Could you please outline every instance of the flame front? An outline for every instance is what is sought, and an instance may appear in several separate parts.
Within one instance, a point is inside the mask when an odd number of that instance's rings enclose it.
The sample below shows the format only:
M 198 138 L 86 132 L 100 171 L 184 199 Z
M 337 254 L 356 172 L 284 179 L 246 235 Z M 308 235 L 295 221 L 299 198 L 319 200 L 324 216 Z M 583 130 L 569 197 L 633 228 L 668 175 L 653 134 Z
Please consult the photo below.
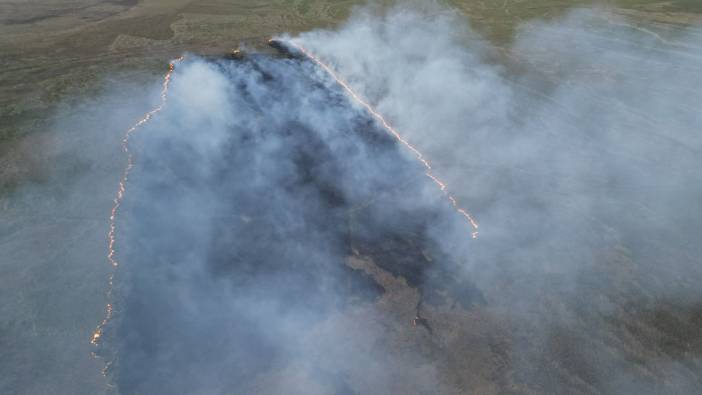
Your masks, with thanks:
M 446 183 L 433 174 L 433 169 L 428 159 L 426 159 L 422 153 L 399 133 L 379 112 L 351 88 L 352 87 L 329 66 L 318 57 L 301 45 L 291 41 L 285 42 L 295 48 L 320 67 L 341 86 L 354 101 L 366 109 L 395 139 L 401 143 L 413 153 L 418 161 L 422 163 L 426 170 L 425 175 L 433 181 L 439 188 L 449 201 L 455 210 L 465 218 L 472 228 L 471 233 L 471 238 L 477 238 L 479 225 L 470 213 L 459 205 L 455 197 L 448 191 Z
M 169 69 L 164 78 L 161 91 L 159 104 L 147 113 L 125 132 L 121 145 L 127 159 L 127 162 L 119 181 L 109 218 L 109 228 L 107 236 L 108 241 L 107 258 L 112 268 L 112 270 L 108 278 L 108 288 L 106 294 L 107 303 L 104 318 L 96 328 L 93 333 L 91 339 L 91 344 L 97 346 L 103 334 L 105 327 L 111 319 L 113 315 L 113 307 L 112 300 L 115 271 L 119 264 L 115 256 L 116 230 L 116 218 L 120 207 L 126 192 L 126 183 L 129 175 L 133 167 L 133 156 L 129 149 L 129 141 L 132 134 L 149 121 L 166 106 L 169 85 L 176 64 L 184 59 L 182 56 L 169 63 Z M 106 369 L 103 369 L 103 374 L 106 374 Z M 109 368 L 109 361 L 105 366 Z

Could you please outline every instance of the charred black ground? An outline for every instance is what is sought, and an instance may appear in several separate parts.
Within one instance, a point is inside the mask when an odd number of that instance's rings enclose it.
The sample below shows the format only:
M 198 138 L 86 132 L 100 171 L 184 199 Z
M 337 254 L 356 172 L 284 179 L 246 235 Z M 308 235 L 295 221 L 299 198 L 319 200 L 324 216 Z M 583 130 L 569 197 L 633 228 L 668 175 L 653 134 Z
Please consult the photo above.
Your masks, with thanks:
M 115 322 L 110 326 L 102 354 L 116 361 L 110 370 L 121 393 L 186 393 L 223 388 L 246 388 L 252 378 L 285 359 L 292 342 L 315 323 L 334 313 L 377 299 L 384 291 L 369 275 L 345 265 L 345 258 L 356 253 L 371 258 L 377 265 L 419 289 L 427 303 L 444 303 L 450 299 L 466 306 L 483 301 L 479 291 L 469 284 L 458 284 L 448 272 L 449 265 L 426 233 L 437 219 L 456 214 L 439 199 L 409 206 L 407 200 L 419 199 L 428 182 L 419 165 L 404 155 L 393 139 L 362 111 L 353 107 L 342 91 L 316 73 L 315 66 L 300 58 L 254 55 L 207 62 L 208 68 L 226 77 L 232 119 L 224 128 L 209 121 L 192 124 L 167 113 L 138 139 L 138 164 L 130 180 L 121 228 L 123 260 L 126 264 L 118 279 L 120 294 Z M 220 135 L 216 148 L 205 152 L 199 147 L 211 132 Z M 423 318 L 421 324 L 429 329 L 429 323 Z

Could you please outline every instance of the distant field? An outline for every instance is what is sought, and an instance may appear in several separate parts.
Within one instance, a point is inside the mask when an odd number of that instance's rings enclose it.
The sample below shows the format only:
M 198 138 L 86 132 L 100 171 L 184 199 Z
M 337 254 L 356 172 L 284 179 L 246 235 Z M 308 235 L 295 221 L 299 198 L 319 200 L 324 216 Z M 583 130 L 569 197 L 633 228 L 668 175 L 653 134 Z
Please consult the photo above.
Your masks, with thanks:
M 0 67 L 4 68 L 0 81 L 0 141 L 7 141 L 41 128 L 42 114 L 68 91 L 88 89 L 99 77 L 104 66 L 120 69 L 137 69 L 143 67 L 154 71 L 153 65 L 183 50 L 211 52 L 226 49 L 241 40 L 255 40 L 278 32 L 307 30 L 319 26 L 330 26 L 344 20 L 353 6 L 365 2 L 354 0 L 320 1 L 314 0 L 242 1 L 208 0 L 107 0 L 37 1 L 28 5 L 24 1 L 4 0 L 0 2 Z M 670 13 L 689 13 L 702 11 L 702 3 L 695 0 L 656 1 L 652 0 L 623 0 L 594 2 L 590 0 L 449 0 L 448 3 L 465 13 L 476 28 L 493 40 L 500 42 L 509 40 L 514 27 L 525 20 L 558 16 L 575 6 L 597 3 L 618 6 L 647 13 L 655 18 L 657 14 L 666 16 L 668 21 L 674 20 Z M 683 23 L 686 16 L 678 16 Z
M 200 53 L 225 53 L 242 41 L 257 44 L 276 33 L 303 31 L 322 26 L 332 26 L 346 19 L 353 7 L 367 2 L 355 0 L 320 1 L 316 0 L 235 1 L 217 0 L 73 0 L 69 1 L 39 0 L 27 5 L 25 1 L 1 0 L 0 5 L 0 98 L 0 193 L 26 178 L 36 177 L 47 164 L 42 155 L 32 155 L 37 163 L 27 163 L 27 155 L 17 148 L 20 140 L 29 135 L 46 129 L 48 116 L 58 103 L 65 102 L 67 97 L 83 97 L 98 93 L 100 82 L 108 74 L 124 74 L 126 79 L 149 78 L 161 73 L 165 61 L 185 51 Z M 594 4 L 617 6 L 631 18 L 651 21 L 666 27 L 689 23 L 700 19 L 694 12 L 702 11 L 702 3 L 695 0 L 656 1 L 652 0 L 619 0 L 603 1 L 581 0 L 447 0 L 449 4 L 464 13 L 470 20 L 472 25 L 496 45 L 502 46 L 511 39 L 515 26 L 534 18 L 552 18 L 563 14 L 573 7 Z M 393 1 L 380 1 L 389 5 Z

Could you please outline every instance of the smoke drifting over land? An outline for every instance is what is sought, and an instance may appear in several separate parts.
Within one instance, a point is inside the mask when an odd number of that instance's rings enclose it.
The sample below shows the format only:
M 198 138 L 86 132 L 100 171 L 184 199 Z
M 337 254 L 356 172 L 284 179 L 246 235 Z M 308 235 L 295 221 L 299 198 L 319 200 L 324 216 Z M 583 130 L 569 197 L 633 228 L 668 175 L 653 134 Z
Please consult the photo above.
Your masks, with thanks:
M 420 15 L 399 10 L 381 17 L 362 12 L 339 32 L 328 31 L 305 33 L 298 40 L 330 63 L 434 161 L 437 171 L 469 206 L 483 225 L 479 243 L 462 244 L 460 232 L 447 232 L 445 223 L 432 228 L 434 237 L 453 260 L 464 263 L 459 273 L 472 279 L 487 298 L 487 306 L 512 318 L 519 341 L 511 341 L 513 384 L 524 383 L 546 393 L 633 393 L 690 392 L 700 384 L 700 286 L 700 246 L 695 241 L 702 232 L 702 181 L 699 173 L 702 117 L 691 103 L 700 102 L 701 37 L 697 31 L 678 32 L 674 42 L 601 11 L 579 10 L 558 21 L 524 24 L 508 52 L 511 62 L 503 69 L 488 62 L 495 50 L 479 41 L 451 11 Z M 658 380 L 669 378 L 667 386 Z
M 117 254 L 122 265 L 116 275 L 115 317 L 106 328 L 99 354 L 113 361 L 108 373 L 120 394 L 509 393 L 691 393 L 702 384 L 702 307 L 702 246 L 697 242 L 702 231 L 702 118 L 696 104 L 702 103 L 702 34 L 698 30 L 680 31 L 673 42 L 600 11 L 578 11 L 558 20 L 523 25 L 509 49 L 496 50 L 479 38 L 454 11 L 427 5 L 424 9 L 358 10 L 340 30 L 311 32 L 292 38 L 329 63 L 431 160 L 436 172 L 482 225 L 479 240 L 470 239 L 471 229 L 423 174 L 424 168 L 315 64 L 302 56 L 282 58 L 257 53 L 237 60 L 206 60 L 191 56 L 173 73 L 167 106 L 131 140 L 135 161 L 117 224 Z
M 184 63 L 174 78 L 166 114 L 143 131 L 138 170 L 134 170 L 124 228 L 126 272 L 121 278 L 128 290 L 117 309 L 122 311 L 119 326 L 115 327 L 116 383 L 124 393 L 223 393 L 234 387 L 250 393 L 258 376 L 292 367 L 315 380 L 340 373 L 323 350 L 315 350 L 315 342 L 340 343 L 333 332 L 319 334 L 308 350 L 299 345 L 323 319 L 378 298 L 383 289 L 367 275 L 344 264 L 354 248 L 359 251 L 395 248 L 378 263 L 429 293 L 423 275 L 430 262 L 412 250 L 432 248 L 424 235 L 428 224 L 440 217 L 451 223 L 452 209 L 439 203 L 442 195 L 430 192 L 419 165 L 401 156 L 397 145 L 362 112 L 353 108 L 338 87 L 320 77 L 312 62 L 254 55 L 243 61 L 204 62 L 197 60 Z M 322 393 L 346 384 L 341 379 L 326 380 Z M 431 276 L 448 286 L 452 279 L 437 271 Z M 306 368 L 308 353 L 322 353 Z M 337 351 L 357 359 L 352 348 Z M 306 394 L 309 383 L 295 390 Z M 470 226 L 464 223 L 464 235 L 470 236 Z

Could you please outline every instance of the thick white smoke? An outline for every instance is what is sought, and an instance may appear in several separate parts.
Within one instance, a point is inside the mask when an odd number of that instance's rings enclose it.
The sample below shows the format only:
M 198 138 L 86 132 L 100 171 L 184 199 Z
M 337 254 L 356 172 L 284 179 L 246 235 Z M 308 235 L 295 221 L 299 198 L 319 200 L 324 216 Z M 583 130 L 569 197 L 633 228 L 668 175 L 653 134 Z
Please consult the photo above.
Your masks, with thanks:
M 325 60 L 430 159 L 437 173 L 481 225 L 479 239 L 470 239 L 470 228 L 423 174 L 423 167 L 315 64 L 300 57 L 278 58 L 256 53 L 239 60 L 207 60 L 191 56 L 174 73 L 166 108 L 134 137 L 135 166 L 118 223 L 118 253 L 122 264 L 116 277 L 115 318 L 108 327 L 100 354 L 111 360 L 110 379 L 123 394 L 310 394 L 693 393 L 700 384 L 701 248 L 697 240 L 702 228 L 701 130 L 702 36 L 693 28 L 662 35 L 601 10 L 578 10 L 563 18 L 524 24 L 508 47 L 497 50 L 470 29 L 463 16 L 437 5 L 358 10 L 339 29 L 311 31 L 292 38 Z M 114 185 L 107 175 L 122 164 L 104 163 L 104 146 L 119 148 L 118 137 L 103 142 L 100 124 L 121 125 L 139 116 L 143 103 L 127 104 L 122 92 L 92 103 L 57 126 L 68 137 L 57 145 L 56 164 L 77 159 L 79 166 L 58 167 L 53 185 L 64 195 L 46 212 L 96 216 L 94 245 L 102 245 L 100 224 L 110 205 L 85 208 L 86 196 L 109 195 Z M 18 211 L 49 187 L 33 186 L 6 205 Z M 41 260 L 26 243 L 2 250 L 10 260 L 26 249 L 30 259 Z M 42 393 L 57 382 L 54 374 L 38 379 L 31 392 Z M 65 260 L 79 262 L 78 247 Z M 97 249 L 90 258 L 99 262 L 104 251 Z M 68 143 L 89 135 L 78 148 Z M 58 284 L 78 294 L 72 284 Z
M 512 365 L 526 383 L 551 391 L 653 392 L 688 389 L 698 383 L 699 358 L 694 353 L 682 364 L 658 337 L 681 337 L 670 342 L 681 344 L 692 341 L 700 298 L 699 246 L 694 241 L 702 230 L 702 184 L 699 174 L 702 118 L 692 103 L 702 102 L 700 36 L 694 29 L 676 31 L 663 36 L 602 10 L 578 10 L 551 22 L 531 22 L 520 27 L 511 47 L 501 53 L 505 61 L 499 67 L 489 46 L 466 27 L 463 17 L 449 10 L 432 9 L 430 13 L 397 8 L 389 12 L 361 9 L 341 30 L 306 32 L 295 39 L 330 64 L 433 160 L 437 172 L 481 223 L 481 238 L 474 244 L 463 243 L 460 228 L 448 233 L 445 222 L 434 228 L 434 237 L 455 260 L 463 263 L 461 273 L 475 281 L 488 300 L 488 311 L 499 311 L 525 328 L 511 334 L 528 340 L 515 342 Z M 635 372 L 661 364 L 668 366 L 665 374 L 675 378 L 669 386 L 646 388 L 644 375 Z M 650 316 L 673 313 L 685 330 L 672 335 Z M 555 359 L 559 368 L 543 374 L 538 361 Z M 566 383 L 575 376 L 587 383 L 574 389 Z M 560 358 L 571 353 L 580 354 L 572 364 Z M 624 371 L 616 380 L 609 369 Z M 610 359 L 597 356 L 609 352 L 615 353 Z M 614 336 L 614 346 L 603 339 Z

